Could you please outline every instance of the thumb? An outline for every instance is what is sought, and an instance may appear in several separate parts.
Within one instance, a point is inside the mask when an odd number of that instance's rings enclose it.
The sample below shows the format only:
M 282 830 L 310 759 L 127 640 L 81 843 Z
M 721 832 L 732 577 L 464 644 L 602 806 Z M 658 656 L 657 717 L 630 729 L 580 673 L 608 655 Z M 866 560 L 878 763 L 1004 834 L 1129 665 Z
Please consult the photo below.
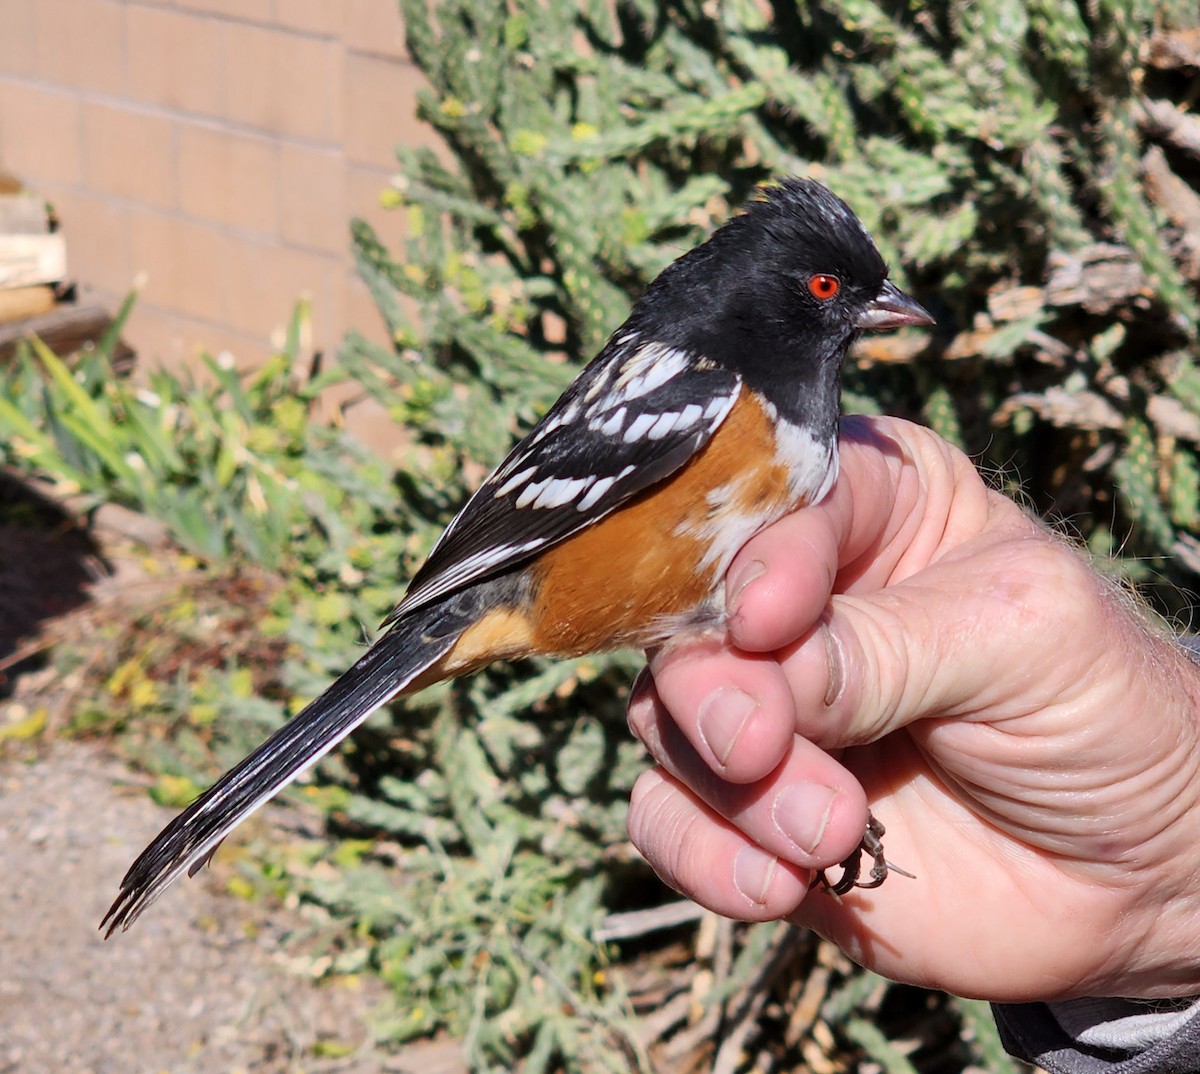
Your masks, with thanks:
M 1090 624 L 1068 622 L 1077 609 L 1096 607 L 1096 603 L 1078 599 L 1079 588 L 1098 585 L 1077 555 L 1052 539 L 1013 505 L 999 518 L 993 517 L 987 529 L 902 581 L 873 590 L 833 596 L 819 625 L 778 656 L 796 700 L 797 732 L 827 748 L 862 745 L 920 720 L 951 718 L 994 721 L 1031 714 L 1088 676 L 1093 647 L 1062 642 L 1086 635 Z

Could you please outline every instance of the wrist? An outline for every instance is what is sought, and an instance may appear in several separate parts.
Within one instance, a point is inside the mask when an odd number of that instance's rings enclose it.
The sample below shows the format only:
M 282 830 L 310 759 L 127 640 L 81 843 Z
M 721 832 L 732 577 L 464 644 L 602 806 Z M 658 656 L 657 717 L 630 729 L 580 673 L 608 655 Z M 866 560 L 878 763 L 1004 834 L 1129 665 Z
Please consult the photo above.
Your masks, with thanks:
M 1143 676 L 1153 685 L 1139 692 L 1143 705 L 1158 706 L 1161 716 L 1155 723 L 1159 734 L 1176 736 L 1171 749 L 1161 752 L 1146 791 L 1157 801 L 1146 811 L 1152 826 L 1144 838 L 1130 847 L 1130 887 L 1126 910 L 1115 924 L 1114 934 L 1120 936 L 1110 987 L 1100 994 L 1138 999 L 1165 999 L 1200 995 L 1200 662 L 1196 651 L 1155 636 L 1140 645 Z M 1130 710 L 1130 719 L 1137 719 L 1138 711 Z

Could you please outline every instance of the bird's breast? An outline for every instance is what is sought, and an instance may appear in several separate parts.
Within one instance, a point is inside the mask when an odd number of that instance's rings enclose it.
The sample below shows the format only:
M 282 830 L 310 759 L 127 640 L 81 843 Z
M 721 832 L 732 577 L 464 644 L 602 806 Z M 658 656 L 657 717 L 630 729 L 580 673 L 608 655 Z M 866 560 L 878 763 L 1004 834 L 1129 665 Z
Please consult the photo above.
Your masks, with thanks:
M 825 496 L 836 475 L 836 445 L 778 418 L 755 394 L 744 392 L 707 445 L 679 471 L 588 528 L 542 555 L 532 568 L 534 597 L 530 617 L 535 652 L 570 656 L 630 645 L 652 645 L 688 630 L 718 625 L 724 618 L 723 579 L 732 558 L 750 537 L 788 512 Z

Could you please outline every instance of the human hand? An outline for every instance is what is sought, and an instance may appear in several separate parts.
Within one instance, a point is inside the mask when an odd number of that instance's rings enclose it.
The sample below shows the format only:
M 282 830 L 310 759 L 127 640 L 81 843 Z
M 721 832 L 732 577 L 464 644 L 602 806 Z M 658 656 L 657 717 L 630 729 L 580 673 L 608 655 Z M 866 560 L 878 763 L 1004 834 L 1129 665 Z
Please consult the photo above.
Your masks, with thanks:
M 728 571 L 729 639 L 683 643 L 655 654 L 630 703 L 630 723 L 658 764 L 635 785 L 629 818 L 630 836 L 666 882 L 714 911 L 747 921 L 787 917 L 833 940 L 854 959 L 894 979 L 998 1001 L 1054 1000 L 1080 996 L 1164 997 L 1200 993 L 1200 734 L 1200 673 L 1169 639 L 1158 635 L 1132 601 L 1010 501 L 988 489 L 966 457 L 925 429 L 893 419 L 851 419 L 843 424 L 841 477 L 828 499 L 777 523 L 747 544 Z M 836 899 L 809 888 L 814 870 L 836 865 L 862 838 L 868 807 L 885 824 L 887 857 L 915 875 Z

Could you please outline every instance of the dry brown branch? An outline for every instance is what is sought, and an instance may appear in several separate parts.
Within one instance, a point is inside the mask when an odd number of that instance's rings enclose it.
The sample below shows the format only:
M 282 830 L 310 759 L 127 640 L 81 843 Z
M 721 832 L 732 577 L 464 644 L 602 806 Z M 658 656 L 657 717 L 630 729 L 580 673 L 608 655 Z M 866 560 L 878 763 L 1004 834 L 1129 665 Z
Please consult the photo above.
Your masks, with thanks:
M 699 920 L 705 913 L 702 907 L 689 901 L 678 901 L 660 906 L 641 910 L 611 914 L 605 917 L 600 927 L 593 936 L 597 943 L 633 939 L 656 931 L 673 928 Z
M 1180 151 L 1200 159 L 1200 117 L 1182 110 L 1169 101 L 1142 99 L 1140 123 L 1149 136 L 1162 141 Z
M 1200 416 L 1190 410 L 1172 396 L 1156 395 L 1150 398 L 1147 405 L 1147 413 L 1158 432 L 1163 435 L 1200 444 Z
M 1049 256 L 1049 275 L 1045 290 L 1047 305 L 1054 307 L 1080 307 L 1090 314 L 1105 315 L 1124 305 L 1146 301 L 1154 294 L 1135 255 L 1127 246 L 1098 242 L 1073 253 L 1055 252 Z
M 1144 49 L 1144 57 L 1147 64 L 1160 69 L 1173 69 L 1183 67 L 1200 67 L 1200 29 L 1188 28 L 1165 33 L 1157 34 L 1148 41 Z
M 1162 149 L 1153 145 L 1143 157 L 1143 167 L 1147 192 L 1152 200 L 1162 208 L 1180 232 L 1178 240 L 1174 245 L 1174 252 L 1185 277 L 1194 280 L 1200 278 L 1200 197 L 1190 185 L 1178 177 L 1171 168 Z

